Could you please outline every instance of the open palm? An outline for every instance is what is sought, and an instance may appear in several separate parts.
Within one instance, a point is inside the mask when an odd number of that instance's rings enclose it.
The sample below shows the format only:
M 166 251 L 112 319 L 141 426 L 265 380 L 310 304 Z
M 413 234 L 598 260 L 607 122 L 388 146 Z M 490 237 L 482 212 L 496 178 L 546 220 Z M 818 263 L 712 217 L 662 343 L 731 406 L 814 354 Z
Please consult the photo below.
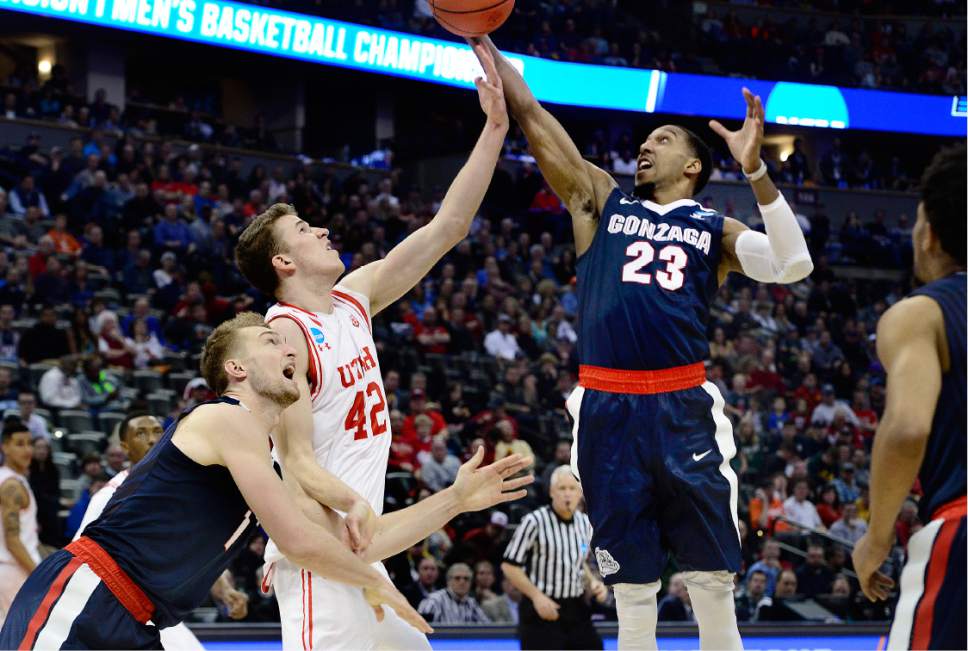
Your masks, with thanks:
M 484 467 L 480 467 L 484 452 L 483 447 L 479 447 L 473 457 L 461 466 L 453 486 L 460 502 L 462 511 L 478 511 L 502 503 L 522 498 L 528 493 L 523 488 L 534 481 L 533 474 L 509 479 L 533 464 L 533 458 L 514 454 Z
M 734 131 L 727 130 L 718 120 L 710 120 L 709 125 L 712 130 L 725 140 L 732 156 L 741 164 L 744 171 L 748 174 L 755 172 L 760 167 L 760 155 L 764 134 L 765 113 L 760 96 L 754 94 L 745 86 L 742 90 L 746 105 L 746 116 L 741 129 Z

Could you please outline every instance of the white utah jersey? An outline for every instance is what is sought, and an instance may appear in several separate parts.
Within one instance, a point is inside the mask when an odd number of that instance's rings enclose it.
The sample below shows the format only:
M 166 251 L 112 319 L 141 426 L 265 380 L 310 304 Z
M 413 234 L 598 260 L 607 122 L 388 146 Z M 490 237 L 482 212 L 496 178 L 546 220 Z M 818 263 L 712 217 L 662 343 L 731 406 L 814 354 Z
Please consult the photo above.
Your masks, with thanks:
M 17 473 L 7 466 L 0 466 L 0 486 L 12 479 L 19 481 L 27 492 L 29 499 L 29 506 L 19 512 L 20 539 L 25 549 L 34 562 L 39 564 L 41 560 L 39 549 L 39 529 L 37 521 L 37 504 L 27 478 Z M 0 563 L 17 564 L 16 560 L 5 545 L 0 542 Z M 0 521 L 0 534 L 3 534 L 3 523 Z
M 316 461 L 366 499 L 376 514 L 382 513 L 387 465 L 391 439 L 389 413 L 368 312 L 370 302 L 363 295 L 337 285 L 332 292 L 333 313 L 310 312 L 289 304 L 277 303 L 266 314 L 267 323 L 286 317 L 298 324 L 304 335 L 309 355 L 308 365 L 314 428 L 312 440 Z
M 76 541 L 83 533 L 87 526 L 100 517 L 108 503 L 118 488 L 128 478 L 129 470 L 125 469 L 118 473 L 98 491 L 91 497 L 81 523 L 73 538 Z

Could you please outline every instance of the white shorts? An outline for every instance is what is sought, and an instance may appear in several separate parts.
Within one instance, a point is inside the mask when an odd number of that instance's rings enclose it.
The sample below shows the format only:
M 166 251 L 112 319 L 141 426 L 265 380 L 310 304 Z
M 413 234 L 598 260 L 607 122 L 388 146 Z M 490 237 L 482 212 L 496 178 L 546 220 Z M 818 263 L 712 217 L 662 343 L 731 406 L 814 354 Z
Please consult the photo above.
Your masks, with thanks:
M 430 650 L 431 646 L 426 636 L 400 618 L 391 608 L 385 607 L 383 622 L 378 622 L 371 606 L 365 601 L 362 589 L 324 579 L 283 559 L 273 563 L 271 581 L 279 604 L 282 635 L 282 647 L 287 650 L 326 651 L 333 649 L 390 650 Z M 373 566 L 386 576 L 386 571 L 381 562 Z
M 27 579 L 28 575 L 19 565 L 7 563 L 0 563 L 0 626 L 1 628 L 6 615 L 9 610 L 19 590 Z
M 167 651 L 204 651 L 204 647 L 201 643 L 184 622 L 174 626 L 166 628 L 160 630 L 160 637 L 163 648 Z

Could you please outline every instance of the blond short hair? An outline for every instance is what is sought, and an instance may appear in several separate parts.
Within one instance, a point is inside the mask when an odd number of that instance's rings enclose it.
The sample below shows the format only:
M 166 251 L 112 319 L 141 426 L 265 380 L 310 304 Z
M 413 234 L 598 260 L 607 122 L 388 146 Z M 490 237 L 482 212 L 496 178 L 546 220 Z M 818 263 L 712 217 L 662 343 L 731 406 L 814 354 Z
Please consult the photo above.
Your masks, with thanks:
M 250 327 L 268 327 L 262 316 L 253 312 L 243 312 L 232 319 L 221 324 L 209 335 L 202 352 L 200 364 L 201 373 L 207 383 L 218 395 L 222 395 L 228 388 L 229 378 L 224 369 L 225 361 L 235 352 L 235 348 L 238 342 L 238 334 L 240 330 Z

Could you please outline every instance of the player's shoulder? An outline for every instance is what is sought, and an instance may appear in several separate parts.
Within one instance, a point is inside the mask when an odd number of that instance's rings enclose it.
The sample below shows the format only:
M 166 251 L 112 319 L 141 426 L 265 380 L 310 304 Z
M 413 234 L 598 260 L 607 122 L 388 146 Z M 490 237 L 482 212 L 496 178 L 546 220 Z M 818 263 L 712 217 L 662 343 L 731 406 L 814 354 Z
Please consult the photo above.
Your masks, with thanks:
M 934 327 L 943 328 L 943 316 L 939 303 L 928 295 L 922 294 L 910 296 L 899 301 L 889 308 L 882 316 L 878 324 L 877 332 L 879 337 L 885 335 L 897 335 L 914 336 Z
M 22 505 L 23 501 L 26 496 L 26 491 L 24 485 L 15 476 L 11 475 L 4 480 L 0 480 L 0 502 L 7 503 L 11 503 L 15 505 Z

